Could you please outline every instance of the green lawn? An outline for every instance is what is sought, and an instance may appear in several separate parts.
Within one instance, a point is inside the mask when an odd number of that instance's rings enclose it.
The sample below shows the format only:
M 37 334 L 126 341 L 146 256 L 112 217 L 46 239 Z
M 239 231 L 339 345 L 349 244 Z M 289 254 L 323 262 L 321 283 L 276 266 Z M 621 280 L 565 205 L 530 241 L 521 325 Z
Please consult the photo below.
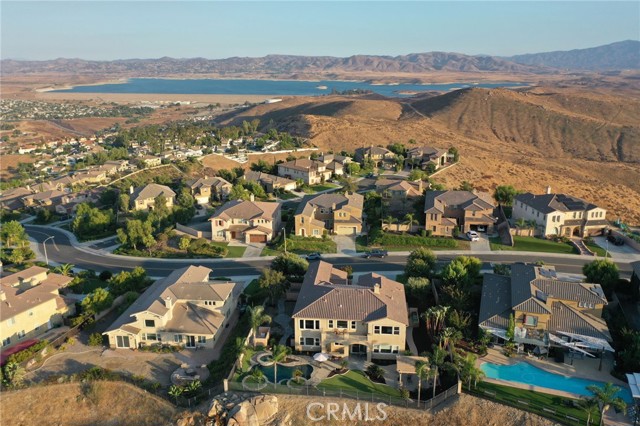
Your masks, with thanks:
M 611 257 L 611 255 L 607 253 L 605 249 L 601 247 L 594 243 L 595 244 L 589 244 L 585 243 L 586 247 L 590 250 L 597 255 L 601 257 Z
M 246 249 L 246 247 L 240 246 L 229 246 L 228 243 L 222 242 L 210 242 L 211 245 L 226 248 L 228 251 L 227 255 L 224 257 L 229 258 L 238 258 L 242 257 Z
M 553 241 L 532 237 L 514 236 L 514 247 L 510 247 L 502 244 L 499 237 L 491 237 L 490 242 L 491 250 L 497 251 L 501 250 L 514 251 L 546 252 L 550 253 L 577 254 L 577 249 L 569 243 L 557 243 Z
M 337 245 L 332 239 L 328 238 L 327 239 L 310 237 L 288 236 L 287 239 L 287 251 L 290 252 L 300 254 L 307 254 L 315 252 L 324 253 L 337 253 Z M 260 256 L 276 256 L 284 252 L 284 243 L 280 238 L 277 244 L 271 248 L 265 247 Z
M 545 417 L 560 421 L 564 424 L 578 424 L 574 421 L 566 418 L 567 415 L 575 418 L 580 419 L 580 424 L 586 424 L 587 415 L 582 409 L 568 406 L 562 402 L 576 401 L 569 398 L 522 389 L 485 382 L 479 382 L 476 390 L 472 389 L 471 393 L 508 405 L 516 407 L 520 409 L 538 414 Z M 599 424 L 599 414 L 596 414 L 591 420 L 591 424 L 595 425 Z M 554 410 L 555 414 L 544 410 L 545 408 L 549 410 Z M 487 395 L 484 390 L 496 394 Z M 467 391 L 466 383 L 463 387 L 463 391 Z M 528 402 L 528 405 L 524 404 L 518 401 Z
M 268 296 L 267 290 L 260 288 L 258 280 L 254 278 L 244 290 L 243 292 L 249 299 L 249 304 L 257 305 L 262 303 Z
M 324 183 L 326 184 L 320 184 L 308 186 L 310 187 L 303 192 L 307 193 L 311 193 L 310 194 L 331 189 L 338 188 L 341 186 L 329 183 Z
M 412 251 L 418 248 L 423 247 L 436 251 L 441 250 L 470 250 L 470 241 L 455 239 L 455 247 L 425 246 L 420 239 L 424 237 L 415 236 L 415 244 L 397 244 L 374 243 L 367 247 L 367 235 L 363 235 L 356 237 L 356 251 L 361 252 L 370 250 L 374 248 L 381 248 L 391 252 L 392 251 Z M 453 239 L 449 238 L 429 238 L 437 241 L 439 239 L 443 240 L 443 245 Z M 405 239 L 411 240 L 412 236 L 406 234 Z
M 353 370 L 343 375 L 337 375 L 324 380 L 320 384 L 316 385 L 318 389 L 335 390 L 341 389 L 350 392 L 357 392 L 375 393 L 386 396 L 401 397 L 400 392 L 396 389 L 387 385 L 380 384 L 372 382 L 362 371 L 353 371 Z
M 293 199 L 298 197 L 298 196 L 292 193 L 287 191 L 288 192 L 284 192 L 277 195 L 277 198 L 280 200 L 288 200 Z

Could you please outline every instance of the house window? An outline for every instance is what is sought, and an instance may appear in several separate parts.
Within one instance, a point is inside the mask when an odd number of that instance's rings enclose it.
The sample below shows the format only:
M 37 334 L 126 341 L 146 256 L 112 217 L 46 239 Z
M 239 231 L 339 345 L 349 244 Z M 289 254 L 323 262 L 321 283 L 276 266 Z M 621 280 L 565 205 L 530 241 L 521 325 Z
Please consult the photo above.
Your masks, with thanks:
M 153 320 L 145 320 L 145 327 L 155 328 L 155 321 Z
M 524 324 L 527 326 L 533 326 L 533 327 L 537 326 L 538 320 L 538 316 L 526 315 L 525 316 Z
M 374 345 L 373 348 L 373 352 L 376 353 L 384 353 L 389 354 L 394 353 L 398 353 L 399 349 L 400 348 L 396 345 Z
M 356 329 L 356 321 L 351 321 L 351 329 L 354 330 Z
M 13 317 L 9 319 L 9 324 L 11 325 L 15 325 L 15 317 Z
M 205 301 L 205 305 L 210 306 L 216 306 L 216 302 L 214 301 Z
M 432 226 L 432 231 L 435 232 L 436 232 L 437 228 L 436 226 Z
M 22 338 L 25 337 L 26 334 L 24 330 L 22 330 L 17 333 L 18 337 L 18 338 Z
M 313 330 L 319 330 L 320 328 L 320 321 L 318 320 L 301 320 L 300 319 L 299 324 L 300 329 Z
M 332 320 L 328 320 L 328 327 L 331 329 L 335 328 L 334 327 L 334 321 Z
M 3 348 L 4 347 L 10 344 L 11 342 L 11 341 L 10 337 L 3 339 L 2 344 Z
M 206 342 L 206 336 L 198 336 L 198 339 L 197 340 L 199 344 L 205 344 Z
M 174 342 L 177 343 L 181 343 L 183 340 L 183 336 L 180 334 L 175 334 L 174 337 Z
M 144 335 L 145 339 L 144 340 L 154 341 L 158 341 L 159 340 L 159 336 L 155 333 L 147 333 Z
M 313 235 L 319 235 L 319 230 L 317 229 L 313 229 Z
M 319 338 L 314 338 L 310 337 L 304 338 L 306 337 L 301 337 L 300 340 L 300 345 L 305 346 L 320 346 L 320 342 Z
M 340 320 L 338 320 L 337 323 L 337 328 L 344 329 L 346 329 L 348 326 L 348 321 Z
M 217 231 L 216 235 L 219 237 L 224 237 L 225 233 L 225 231 Z
M 374 326 L 374 334 L 392 334 L 399 335 L 400 333 L 399 327 L 383 326 Z

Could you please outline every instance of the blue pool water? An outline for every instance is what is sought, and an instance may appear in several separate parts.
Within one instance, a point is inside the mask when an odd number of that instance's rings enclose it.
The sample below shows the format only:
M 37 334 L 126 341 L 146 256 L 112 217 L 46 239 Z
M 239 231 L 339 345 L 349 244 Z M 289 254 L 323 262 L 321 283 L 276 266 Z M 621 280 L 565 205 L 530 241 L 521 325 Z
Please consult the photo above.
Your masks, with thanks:
M 472 86 L 486 88 L 527 86 L 527 84 L 516 82 L 475 83 L 429 84 L 372 84 L 368 82 L 334 81 L 265 80 L 231 79 L 168 79 L 146 78 L 133 78 L 123 83 L 118 83 L 87 86 L 78 86 L 68 89 L 57 90 L 56 92 L 99 93 L 205 94 L 262 95 L 314 96 L 331 93 L 333 89 L 340 91 L 359 89 L 369 90 L 385 96 L 392 97 L 410 96 L 405 92 L 446 91 Z
M 290 367 L 282 365 L 278 365 L 277 374 L 278 372 L 278 380 L 279 382 L 285 379 L 289 379 L 293 377 L 293 372 L 297 369 L 302 370 L 304 379 L 308 379 L 310 378 L 313 367 L 309 365 L 302 365 L 294 367 Z M 253 368 L 258 368 L 263 371 L 266 378 L 272 383 L 274 382 L 274 366 L 267 366 L 257 365 Z
M 516 382 L 568 392 L 580 395 L 589 396 L 593 395 L 585 387 L 595 384 L 601 387 L 604 383 L 592 380 L 568 377 L 561 375 L 548 372 L 525 362 L 521 362 L 511 365 L 500 365 L 489 363 L 482 363 L 481 368 L 488 378 Z M 625 386 L 617 395 L 629 403 L 633 402 L 630 391 Z

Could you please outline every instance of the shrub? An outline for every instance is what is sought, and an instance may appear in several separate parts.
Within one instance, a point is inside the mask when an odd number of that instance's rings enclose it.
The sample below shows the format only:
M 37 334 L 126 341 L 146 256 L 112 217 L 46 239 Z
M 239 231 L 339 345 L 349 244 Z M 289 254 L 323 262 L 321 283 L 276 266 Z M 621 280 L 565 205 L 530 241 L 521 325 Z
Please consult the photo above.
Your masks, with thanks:
M 408 235 L 400 235 L 383 233 L 375 238 L 374 243 L 384 246 L 394 247 L 395 246 L 409 246 L 432 247 L 457 248 L 457 243 L 455 240 L 446 238 L 433 238 Z
M 99 274 L 99 278 L 101 281 L 105 281 L 105 282 L 112 278 L 113 275 L 111 271 L 105 270 Z
M 15 353 L 11 355 L 7 358 L 7 364 L 8 362 L 19 364 L 30 359 L 36 355 L 40 351 L 48 345 L 48 341 L 40 341 L 35 344 L 25 349 Z
M 91 346 L 102 346 L 103 344 L 103 338 L 102 334 L 98 333 L 93 333 L 89 336 L 88 345 Z
M 188 253 L 196 255 L 202 255 L 212 257 L 225 257 L 228 251 L 226 248 L 212 244 L 207 240 L 203 238 L 198 238 L 200 239 L 192 240 L 187 249 Z

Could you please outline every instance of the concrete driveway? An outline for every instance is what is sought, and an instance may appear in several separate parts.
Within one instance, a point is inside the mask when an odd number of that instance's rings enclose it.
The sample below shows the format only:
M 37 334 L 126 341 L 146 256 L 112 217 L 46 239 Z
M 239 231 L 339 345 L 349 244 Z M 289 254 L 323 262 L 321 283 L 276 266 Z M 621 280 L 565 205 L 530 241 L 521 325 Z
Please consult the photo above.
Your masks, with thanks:
M 352 255 L 356 253 L 356 249 L 355 236 L 348 236 L 336 235 L 331 238 L 336 242 L 337 246 L 337 253 L 341 254 L 345 254 Z
M 470 249 L 472 252 L 475 251 L 490 251 L 490 246 L 489 239 L 487 234 L 482 232 L 478 232 L 479 240 L 480 241 L 471 241 L 470 244 Z M 468 240 L 468 238 L 465 234 L 465 238 L 467 238 Z
M 635 261 L 640 260 L 640 254 L 634 249 L 627 245 L 617 246 L 607 241 L 606 237 L 602 236 L 593 237 L 594 242 L 599 246 L 608 251 L 611 256 L 614 260 L 627 261 Z

